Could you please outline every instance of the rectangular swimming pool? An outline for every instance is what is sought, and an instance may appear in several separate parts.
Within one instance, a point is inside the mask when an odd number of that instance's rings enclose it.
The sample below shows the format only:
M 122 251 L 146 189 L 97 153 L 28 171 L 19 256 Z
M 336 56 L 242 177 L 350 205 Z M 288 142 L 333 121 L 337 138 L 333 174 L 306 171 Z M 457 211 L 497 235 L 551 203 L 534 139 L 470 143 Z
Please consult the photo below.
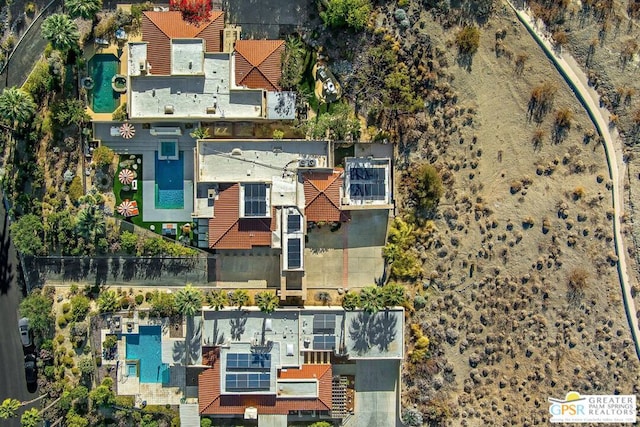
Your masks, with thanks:
M 112 79 L 119 69 L 119 60 L 114 54 L 95 54 L 88 62 L 89 73 L 93 80 L 95 86 L 90 91 L 90 101 L 92 110 L 96 113 L 112 113 L 119 106 L 119 94 L 114 91 L 112 87 Z
M 139 326 L 139 334 L 126 334 L 126 358 L 129 360 L 139 360 L 139 375 L 140 383 L 161 383 L 165 384 L 169 382 L 169 370 L 168 365 L 162 363 L 161 330 L 161 326 Z
M 155 203 L 156 209 L 184 209 L 184 163 L 183 152 L 180 150 L 178 160 L 158 160 L 158 152 L 155 153 L 155 188 L 156 192 L 155 197 Z

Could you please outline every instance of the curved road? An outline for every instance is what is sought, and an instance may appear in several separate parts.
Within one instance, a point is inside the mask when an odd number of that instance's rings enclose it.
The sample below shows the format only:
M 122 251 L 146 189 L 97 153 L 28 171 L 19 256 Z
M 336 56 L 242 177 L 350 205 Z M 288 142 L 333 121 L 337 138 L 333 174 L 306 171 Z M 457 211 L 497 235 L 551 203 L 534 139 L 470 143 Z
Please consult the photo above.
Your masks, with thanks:
M 568 84 L 589 115 L 603 141 L 609 171 L 613 186 L 612 195 L 612 200 L 614 212 L 613 226 L 615 250 L 619 260 L 617 267 L 626 314 L 637 356 L 640 360 L 640 331 L 636 314 L 635 304 L 631 294 L 631 288 L 627 272 L 626 253 L 623 238 L 621 232 L 621 222 L 620 218 L 623 213 L 623 183 L 624 175 L 620 170 L 619 165 L 623 165 L 622 149 L 615 128 L 610 128 L 608 124 L 609 112 L 605 109 L 599 107 L 599 96 L 596 91 L 588 86 L 587 77 L 571 55 L 562 56 L 555 53 L 548 34 L 538 28 L 534 18 L 526 11 L 516 9 L 512 3 L 507 2 L 517 15 L 519 19 L 540 46 Z

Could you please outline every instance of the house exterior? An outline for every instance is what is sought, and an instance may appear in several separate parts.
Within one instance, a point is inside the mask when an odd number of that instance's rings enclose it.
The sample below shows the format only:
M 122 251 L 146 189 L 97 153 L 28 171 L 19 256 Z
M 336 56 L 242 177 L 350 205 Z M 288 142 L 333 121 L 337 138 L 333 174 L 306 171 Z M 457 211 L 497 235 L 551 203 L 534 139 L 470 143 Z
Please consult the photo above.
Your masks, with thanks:
M 198 402 L 200 415 L 216 418 L 233 418 L 256 419 L 267 416 L 280 416 L 281 425 L 287 425 L 287 418 L 298 421 L 313 419 L 339 420 L 346 417 L 355 410 L 352 399 L 347 397 L 349 384 L 354 382 L 351 373 L 359 361 L 400 361 L 403 356 L 403 309 L 394 308 L 372 315 L 361 311 L 348 312 L 338 308 L 308 308 L 304 309 L 281 309 L 269 314 L 254 310 L 240 312 L 236 310 L 203 311 L 202 371 L 198 379 Z M 383 338 L 379 335 L 380 327 L 384 327 Z
M 131 121 L 143 120 L 147 121 L 220 120 L 279 120 L 295 118 L 295 94 L 288 92 L 282 93 L 278 82 L 281 75 L 281 59 L 284 48 L 284 40 L 236 40 L 239 31 L 225 31 L 224 13 L 220 11 L 212 12 L 210 18 L 198 26 L 184 21 L 179 11 L 143 11 L 142 24 L 142 41 L 128 43 L 127 75 L 128 79 L 128 96 L 127 113 Z
M 325 141 L 235 140 L 198 140 L 194 156 L 195 195 L 193 216 L 197 223 L 198 245 L 203 248 L 219 251 L 268 247 L 280 251 L 280 287 L 279 294 L 282 299 L 293 296 L 306 298 L 305 251 L 305 238 L 308 223 L 337 223 L 350 221 L 350 210 L 363 209 L 378 209 L 387 210 L 392 207 L 390 159 L 350 158 L 345 159 L 346 169 L 333 167 L 332 145 Z

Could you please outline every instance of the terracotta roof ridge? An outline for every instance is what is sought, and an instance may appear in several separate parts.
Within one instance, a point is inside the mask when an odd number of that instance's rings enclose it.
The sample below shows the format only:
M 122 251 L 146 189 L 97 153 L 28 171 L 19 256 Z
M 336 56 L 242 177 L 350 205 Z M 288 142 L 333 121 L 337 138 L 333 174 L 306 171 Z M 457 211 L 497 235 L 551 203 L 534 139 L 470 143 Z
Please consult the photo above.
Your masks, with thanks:
M 208 23 L 207 22 L 197 34 L 196 32 L 196 36 L 198 36 L 204 31 L 212 24 L 222 16 L 224 15 L 224 11 L 211 11 L 210 19 Z

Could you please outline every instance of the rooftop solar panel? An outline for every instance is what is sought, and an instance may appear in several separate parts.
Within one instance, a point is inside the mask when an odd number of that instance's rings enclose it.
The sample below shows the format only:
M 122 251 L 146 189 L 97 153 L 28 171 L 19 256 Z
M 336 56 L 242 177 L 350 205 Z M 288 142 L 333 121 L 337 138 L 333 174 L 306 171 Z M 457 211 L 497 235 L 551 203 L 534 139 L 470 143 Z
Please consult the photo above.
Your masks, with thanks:
M 295 239 L 289 239 L 287 243 L 288 253 L 287 251 L 288 267 L 290 269 L 295 269 L 301 267 L 301 256 L 302 258 L 301 249 L 301 239 L 297 238 Z
M 270 374 L 264 373 L 227 373 L 225 380 L 226 390 L 253 390 L 270 389 Z
M 336 318 L 335 314 L 328 314 L 322 313 L 320 314 L 315 314 L 313 320 L 313 326 L 314 332 L 330 331 L 334 331 L 336 323 Z
M 335 335 L 315 335 L 313 342 L 313 350 L 335 350 L 335 343 L 336 339 Z
M 227 353 L 227 370 L 248 369 L 271 369 L 271 354 L 258 354 L 236 353 Z

